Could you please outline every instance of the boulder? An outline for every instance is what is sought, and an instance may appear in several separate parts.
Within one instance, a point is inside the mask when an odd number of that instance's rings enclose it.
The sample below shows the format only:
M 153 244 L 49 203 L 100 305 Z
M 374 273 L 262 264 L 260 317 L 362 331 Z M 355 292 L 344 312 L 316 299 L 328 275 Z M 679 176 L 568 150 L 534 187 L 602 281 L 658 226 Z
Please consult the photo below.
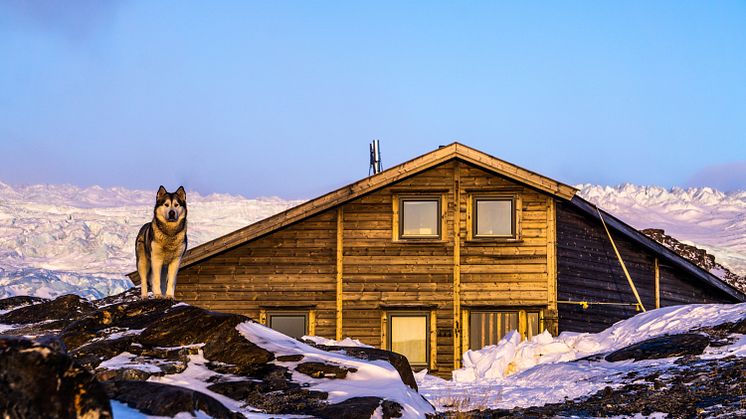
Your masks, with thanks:
M 666 335 L 653 338 L 640 342 L 618 350 L 606 355 L 605 360 L 609 362 L 615 362 L 630 359 L 637 361 L 649 359 L 657 359 L 688 355 L 698 355 L 702 354 L 710 342 L 710 338 L 706 335 L 687 333 L 689 334 Z
M 88 370 L 74 362 L 72 358 L 65 353 L 62 343 L 51 338 L 34 341 L 22 337 L 0 336 L 0 405 L 0 416 L 8 418 L 112 418 L 112 413 L 109 401 L 101 385 Z
M 298 383 L 287 383 L 285 388 L 280 389 L 274 388 L 264 381 L 233 381 L 211 384 L 208 389 L 214 392 L 244 403 L 270 414 L 312 414 L 326 404 L 324 402 L 328 396 L 326 392 L 303 390 Z
M 62 331 L 61 336 L 69 348 L 76 348 L 86 342 L 100 335 L 100 332 L 115 329 L 144 329 L 160 319 L 165 311 L 169 309 L 175 303 L 171 300 L 163 299 L 141 300 L 133 302 L 108 305 L 95 311 L 91 312 L 71 323 Z
M 0 300 L 0 312 L 4 312 L 25 306 L 36 304 L 43 302 L 50 301 L 47 299 L 38 297 L 28 296 L 15 296 Z
M 202 349 L 205 358 L 211 361 L 228 364 L 230 372 L 240 375 L 250 375 L 263 368 L 266 364 L 274 359 L 274 354 L 260 347 L 249 341 L 240 334 L 236 328 L 238 324 L 252 320 L 247 317 L 235 314 L 213 312 L 190 306 L 180 306 L 172 309 L 163 314 L 158 321 L 147 328 L 139 335 L 138 342 L 147 346 L 172 347 L 204 343 Z
M 383 400 L 378 397 L 354 397 L 339 403 L 327 405 L 314 411 L 314 415 L 321 418 L 336 419 L 347 419 L 370 418 L 379 407 L 381 407 L 384 419 L 396 418 L 402 416 L 402 407 L 397 403 Z
M 182 387 L 152 382 L 122 380 L 106 382 L 104 386 L 109 397 L 126 404 L 130 407 L 149 415 L 172 417 L 181 412 L 187 412 L 195 416 L 201 411 L 210 417 L 218 419 L 234 419 L 245 418 L 242 414 L 230 410 L 221 403 L 210 396 L 200 392 Z
M 29 324 L 52 320 L 59 321 L 71 321 L 80 318 L 89 313 L 95 310 L 95 306 L 89 302 L 76 295 L 69 294 L 57 298 L 51 301 L 47 301 L 27 306 L 21 307 L 0 316 L 0 323 L 5 324 Z
M 335 365 L 332 365 L 319 362 L 306 362 L 297 365 L 295 369 L 296 371 L 314 378 L 343 379 L 347 376 L 348 372 L 353 373 L 358 371 L 354 368 L 347 368 Z
M 318 348 L 330 351 L 342 351 L 348 355 L 365 361 L 380 360 L 384 360 L 390 363 L 398 372 L 403 382 L 414 390 L 418 390 L 418 388 L 412 369 L 406 357 L 400 354 L 382 349 L 365 347 L 351 347 L 335 346 L 313 345 Z

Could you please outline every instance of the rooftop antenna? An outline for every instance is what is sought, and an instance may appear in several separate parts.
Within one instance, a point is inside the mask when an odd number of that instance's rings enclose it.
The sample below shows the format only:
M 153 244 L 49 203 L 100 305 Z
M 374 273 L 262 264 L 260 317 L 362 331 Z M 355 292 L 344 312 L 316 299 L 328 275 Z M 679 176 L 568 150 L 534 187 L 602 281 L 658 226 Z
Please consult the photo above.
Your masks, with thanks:
M 369 176 L 372 172 L 373 175 L 380 173 L 382 169 L 381 163 L 380 146 L 379 140 L 375 139 L 369 144 L 370 154 L 370 159 Z

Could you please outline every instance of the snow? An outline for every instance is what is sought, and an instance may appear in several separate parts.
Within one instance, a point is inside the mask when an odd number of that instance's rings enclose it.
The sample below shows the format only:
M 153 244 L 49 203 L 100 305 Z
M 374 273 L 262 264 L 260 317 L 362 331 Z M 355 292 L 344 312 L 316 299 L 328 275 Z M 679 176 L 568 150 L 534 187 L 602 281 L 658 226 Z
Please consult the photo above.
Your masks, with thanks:
M 591 355 L 610 352 L 653 337 L 688 332 L 697 328 L 738 321 L 746 317 L 746 303 L 730 305 L 722 304 L 673 306 L 645 312 L 617 323 L 597 334 L 565 332 L 556 337 L 544 333 L 524 341 L 513 331 L 497 344 L 474 351 L 467 351 L 463 356 L 463 368 L 453 371 L 453 380 L 448 381 L 419 372 L 416 376 L 421 393 L 440 409 L 509 408 L 558 402 L 590 394 L 616 382 L 628 372 L 642 368 L 652 369 L 665 366 L 665 362 L 660 360 L 633 362 L 629 361 L 615 362 L 581 360 Z M 734 343 L 720 348 L 708 348 L 703 357 L 746 356 L 746 337 L 741 337 Z
M 99 364 L 98 368 L 111 370 L 128 369 L 135 369 L 151 373 L 157 373 L 161 371 L 157 366 L 151 364 L 135 361 L 136 355 L 127 352 L 123 352 Z
M 724 193 L 708 187 L 683 189 L 679 188 L 667 189 L 655 186 L 640 186 L 627 184 L 614 187 L 585 184 L 577 185 L 580 190 L 579 195 L 595 204 L 638 229 L 653 228 L 665 229 L 666 233 L 685 243 L 701 248 L 716 256 L 716 260 L 738 275 L 746 276 L 746 191 Z
M 317 345 L 330 346 L 353 347 L 365 347 L 372 348 L 372 346 L 363 343 L 359 340 L 355 339 L 352 339 L 348 337 L 338 341 L 339 340 L 330 339 L 319 336 L 303 336 L 302 340 L 306 341 L 310 341 Z
M 229 409 L 233 411 L 240 412 L 250 419 L 269 418 L 277 418 L 277 415 L 273 415 L 258 413 L 258 410 L 244 404 L 244 403 L 214 392 L 207 388 L 212 384 L 210 381 L 216 374 L 204 365 L 208 362 L 204 357 L 201 349 L 198 354 L 189 356 L 190 360 L 186 369 L 180 373 L 162 376 L 151 376 L 148 381 L 179 386 L 203 393 L 212 397 Z M 282 415 L 283 418 L 299 418 L 308 416 Z
M 250 341 L 259 346 L 272 352 L 277 356 L 303 354 L 303 361 L 293 362 L 284 362 L 274 361 L 279 365 L 286 366 L 293 372 L 292 379 L 297 382 L 308 385 L 307 389 L 327 392 L 329 403 L 337 403 L 353 397 L 361 397 L 374 395 L 398 402 L 403 408 L 403 418 L 420 418 L 433 411 L 432 406 L 415 391 L 403 383 L 397 370 L 389 363 L 383 360 L 365 361 L 337 352 L 329 352 L 313 347 L 260 324 L 251 321 L 239 324 L 236 329 Z M 315 379 L 293 370 L 298 362 L 320 362 L 328 364 L 334 364 L 357 369 L 355 373 L 349 373 L 345 379 Z

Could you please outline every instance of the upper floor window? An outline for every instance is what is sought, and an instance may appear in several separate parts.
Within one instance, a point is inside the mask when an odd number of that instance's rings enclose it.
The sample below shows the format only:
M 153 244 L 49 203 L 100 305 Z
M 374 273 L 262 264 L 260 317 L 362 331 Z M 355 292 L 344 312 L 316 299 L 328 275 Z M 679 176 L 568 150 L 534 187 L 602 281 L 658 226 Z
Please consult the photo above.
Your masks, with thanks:
M 512 197 L 478 196 L 474 196 L 472 206 L 472 238 L 516 238 L 516 199 Z
M 420 238 L 439 239 L 441 236 L 441 198 L 437 196 L 429 197 L 399 197 L 399 238 L 404 239 L 415 239 Z

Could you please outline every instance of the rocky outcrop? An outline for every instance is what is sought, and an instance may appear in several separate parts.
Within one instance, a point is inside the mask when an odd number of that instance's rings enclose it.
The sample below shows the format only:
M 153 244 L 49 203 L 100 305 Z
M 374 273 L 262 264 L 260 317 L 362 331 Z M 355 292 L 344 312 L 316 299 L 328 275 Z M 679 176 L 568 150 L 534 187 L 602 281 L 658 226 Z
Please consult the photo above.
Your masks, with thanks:
M 119 381 L 109 381 L 105 383 L 106 392 L 111 398 L 122 402 L 148 415 L 172 417 L 181 412 L 187 412 L 195 416 L 200 412 L 216 419 L 235 419 L 244 418 L 242 414 L 233 412 L 212 397 L 200 392 L 177 386 L 158 383 L 126 380 Z
M 73 368 L 77 382 L 84 380 L 94 398 L 108 407 L 107 396 L 149 415 L 170 416 L 180 412 L 203 413 L 212 417 L 227 418 L 241 417 L 250 410 L 278 414 L 338 418 L 350 417 L 363 418 L 378 412 L 385 417 L 399 417 L 404 410 L 403 406 L 386 395 L 370 394 L 352 394 L 346 400 L 330 400 L 328 392 L 315 389 L 315 384 L 333 381 L 343 388 L 346 380 L 353 379 L 363 361 L 386 360 L 394 364 L 403 380 L 391 385 L 414 395 L 407 395 L 406 400 L 422 398 L 408 387 L 416 388 L 409 363 L 401 355 L 370 348 L 331 348 L 311 347 L 259 325 L 243 315 L 214 312 L 168 300 L 140 300 L 136 292 L 129 292 L 95 302 L 89 302 L 74 296 L 63 296 L 51 301 L 26 299 L 0 300 L 0 304 L 11 309 L 0 316 L 0 323 L 7 325 L 2 332 L 13 336 L 31 333 L 38 336 L 35 342 L 19 337 L 6 337 L 9 347 L 26 346 L 36 348 L 27 355 L 53 353 L 67 360 L 66 368 Z M 39 373 L 25 369 L 19 376 L 7 377 L 8 383 L 25 376 L 29 389 Z M 44 387 L 42 393 L 49 397 L 68 397 L 67 393 L 56 396 L 54 389 Z M 24 363 L 18 357 L 23 351 L 16 350 L 8 362 Z M 423 398 L 419 404 L 431 412 L 431 407 Z M 391 377 L 382 370 L 381 376 Z M 360 360 L 351 364 L 350 358 Z
M 605 360 L 609 362 L 616 362 L 631 359 L 637 361 L 651 359 L 657 359 L 688 355 L 701 355 L 710 343 L 711 339 L 707 336 L 700 334 L 686 333 L 688 334 L 666 335 L 649 339 L 615 351 L 605 356 Z
M 666 234 L 663 229 L 651 229 L 640 230 L 641 232 L 661 244 L 698 266 L 710 272 L 719 277 L 727 283 L 740 290 L 746 293 L 746 277 L 739 276 L 717 261 L 714 255 L 710 254 L 705 250 L 681 242 L 675 238 Z
M 58 339 L 48 338 L 33 341 L 24 337 L 0 336 L 0 416 L 7 418 L 112 418 L 109 400 L 100 384 L 88 370 L 78 364 L 65 352 L 63 344 Z

